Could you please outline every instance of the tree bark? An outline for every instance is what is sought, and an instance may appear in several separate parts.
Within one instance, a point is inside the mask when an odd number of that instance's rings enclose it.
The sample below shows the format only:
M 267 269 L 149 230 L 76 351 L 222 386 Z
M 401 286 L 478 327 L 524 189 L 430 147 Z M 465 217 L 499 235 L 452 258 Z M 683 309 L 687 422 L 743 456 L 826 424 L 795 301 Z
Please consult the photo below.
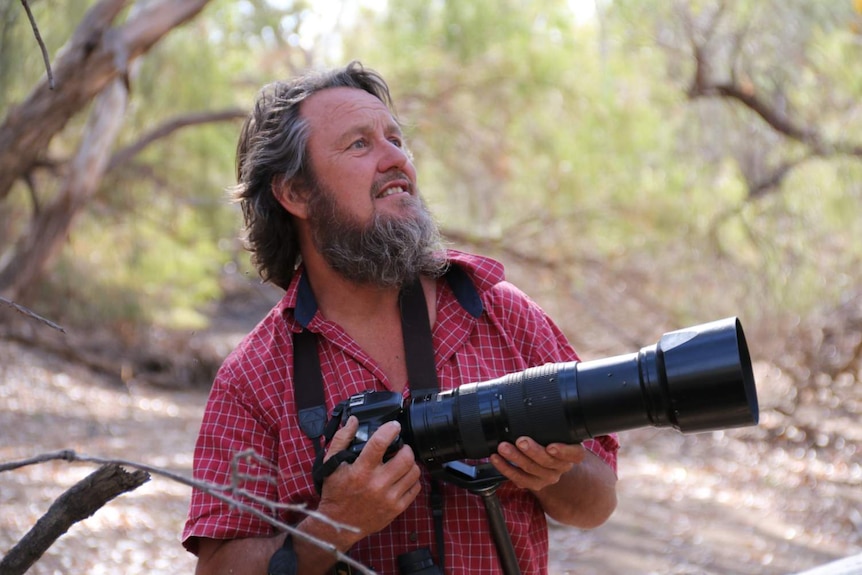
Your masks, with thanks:
M 122 493 L 134 490 L 150 479 L 150 475 L 144 471 L 138 470 L 130 473 L 116 464 L 106 464 L 73 486 L 58 498 L 30 530 L 0 561 L 0 573 L 7 575 L 19 575 L 25 573 L 44 553 L 48 548 L 74 524 L 91 516 L 104 505 Z
M 64 243 L 77 216 L 96 192 L 105 170 L 117 135 L 122 125 L 128 99 L 126 87 L 120 79 L 116 79 L 100 93 L 92 110 L 78 151 L 72 162 L 69 175 L 65 178 L 57 196 L 33 221 L 29 231 L 11 260 L 0 272 L 0 291 L 7 292 L 14 298 L 35 282 L 42 271 L 54 258 Z
M 46 77 L 22 103 L 10 109 L 0 128 L 0 203 L 4 200 L 11 190 L 13 183 L 27 172 L 47 148 L 53 136 L 63 129 L 69 119 L 82 109 L 115 78 L 124 76 L 130 62 L 147 51 L 172 29 L 181 25 L 198 14 L 210 0 L 163 0 L 149 4 L 121 26 L 112 28 L 112 23 L 129 0 L 101 0 L 88 11 L 67 45 L 62 49 L 54 67 L 56 89 L 51 90 Z
M 91 113 L 86 132 L 72 165 L 72 173 L 64 182 L 56 198 L 35 216 L 29 229 L 0 273 L 0 292 L 11 299 L 19 298 L 56 256 L 66 239 L 76 218 L 95 193 L 108 164 L 111 149 L 122 124 L 129 88 L 128 74 L 131 63 L 171 30 L 194 16 L 203 9 L 209 0 L 167 0 L 146 4 L 143 9 L 133 11 L 124 26 L 110 26 L 128 0 L 102 0 L 87 13 L 55 66 L 56 90 L 50 90 L 46 80 L 42 82 L 24 102 L 10 111 L 0 128 L 0 203 L 8 195 L 16 179 L 25 176 L 47 147 L 52 137 L 63 128 L 68 120 L 94 98 L 102 94 Z

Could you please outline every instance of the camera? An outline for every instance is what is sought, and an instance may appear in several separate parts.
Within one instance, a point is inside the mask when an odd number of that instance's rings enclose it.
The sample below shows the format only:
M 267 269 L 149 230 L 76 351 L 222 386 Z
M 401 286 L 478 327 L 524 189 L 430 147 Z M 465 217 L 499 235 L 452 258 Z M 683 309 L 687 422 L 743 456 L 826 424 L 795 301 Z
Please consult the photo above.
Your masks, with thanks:
M 464 384 L 453 390 L 416 396 L 405 401 L 398 392 L 366 392 L 354 395 L 341 404 L 344 419 L 355 414 L 359 420 L 359 430 L 350 449 L 357 455 L 374 431 L 388 421 L 399 420 L 403 429 L 386 453 L 391 456 L 404 442 L 412 447 L 417 459 L 433 471 L 457 460 L 484 458 L 495 452 L 501 442 L 512 442 L 525 435 L 544 445 L 556 442 L 574 444 L 591 437 L 643 427 L 672 427 L 684 434 L 757 424 L 759 416 L 757 398 L 750 357 L 741 324 L 737 318 L 730 318 L 665 333 L 655 345 L 642 348 L 639 352 L 594 361 L 550 363 L 488 381 Z
M 365 392 L 351 396 L 342 403 L 345 421 L 351 415 L 356 416 L 359 422 L 356 434 L 348 450 L 358 456 L 373 433 L 386 422 L 399 419 L 403 413 L 404 401 L 401 393 L 391 392 Z M 384 455 L 384 459 L 391 457 L 403 444 L 400 434 L 390 445 Z
M 402 554 L 398 556 L 398 566 L 400 575 L 443 575 L 442 569 L 435 565 L 429 548 L 420 548 L 413 551 Z

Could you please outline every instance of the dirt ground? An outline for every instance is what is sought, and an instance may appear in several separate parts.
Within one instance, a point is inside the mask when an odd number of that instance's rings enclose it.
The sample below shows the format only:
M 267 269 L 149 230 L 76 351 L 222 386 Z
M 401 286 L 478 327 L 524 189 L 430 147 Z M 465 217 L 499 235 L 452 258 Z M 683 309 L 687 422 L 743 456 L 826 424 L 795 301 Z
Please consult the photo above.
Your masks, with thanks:
M 794 415 L 819 425 L 804 426 L 775 409 L 788 393 L 786 380 L 775 367 L 755 366 L 762 411 L 759 427 L 687 436 L 668 429 L 643 429 L 621 434 L 619 508 L 606 525 L 588 532 L 551 525 L 551 575 L 786 575 L 862 551 L 862 421 L 849 410 Z M 31 347 L 0 338 L 0 463 L 62 449 L 105 458 L 122 458 L 190 475 L 193 445 L 207 394 L 200 390 L 166 390 L 125 378 L 103 375 Z M 148 575 L 193 573 L 195 560 L 178 543 L 191 490 L 169 479 L 155 477 L 141 488 L 119 497 L 63 536 L 29 572 L 38 575 L 69 573 Z M 55 461 L 0 474 L 0 555 L 4 554 L 36 521 L 65 489 L 96 469 L 96 465 Z M 855 383 L 856 406 L 860 406 L 858 387 Z

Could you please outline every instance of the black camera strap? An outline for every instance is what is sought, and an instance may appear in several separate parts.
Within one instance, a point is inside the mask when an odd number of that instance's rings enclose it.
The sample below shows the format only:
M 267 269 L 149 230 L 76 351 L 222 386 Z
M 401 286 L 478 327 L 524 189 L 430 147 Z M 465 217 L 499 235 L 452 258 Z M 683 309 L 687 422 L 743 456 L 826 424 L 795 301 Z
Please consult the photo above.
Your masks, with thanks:
M 324 463 L 325 446 L 340 423 L 340 418 L 335 417 L 327 423 L 323 379 L 318 350 L 318 335 L 306 329 L 293 333 L 294 353 L 294 396 L 297 407 L 300 428 L 313 443 L 316 455 L 312 473 L 318 493 L 322 492 L 323 479 L 334 471 L 340 463 L 349 459 L 350 455 L 336 454 Z M 408 377 L 413 395 L 421 395 L 439 392 L 439 383 L 437 379 L 431 330 L 426 300 L 421 283 L 418 277 L 414 282 L 404 286 L 399 294 L 399 306 L 401 311 L 402 333 Z M 440 568 L 444 567 L 443 506 L 442 488 L 438 480 L 431 479 L 430 505 L 435 526 L 435 532 Z
M 437 378 L 431 327 L 428 314 L 427 303 L 421 281 L 417 278 L 415 282 L 404 287 L 399 295 L 402 323 L 402 334 L 405 350 L 405 358 L 412 395 L 416 396 L 440 392 L 439 383 Z M 443 519 L 444 502 L 442 488 L 439 480 L 431 478 L 429 501 L 435 528 L 435 535 L 438 553 L 438 561 L 441 573 L 445 566 Z
M 437 393 L 439 389 L 439 384 L 437 379 L 431 328 L 428 313 L 426 300 L 421 283 L 418 278 L 416 281 L 403 287 L 399 295 L 399 306 L 401 311 L 402 337 L 405 350 L 405 357 L 411 394 L 418 395 L 429 393 Z

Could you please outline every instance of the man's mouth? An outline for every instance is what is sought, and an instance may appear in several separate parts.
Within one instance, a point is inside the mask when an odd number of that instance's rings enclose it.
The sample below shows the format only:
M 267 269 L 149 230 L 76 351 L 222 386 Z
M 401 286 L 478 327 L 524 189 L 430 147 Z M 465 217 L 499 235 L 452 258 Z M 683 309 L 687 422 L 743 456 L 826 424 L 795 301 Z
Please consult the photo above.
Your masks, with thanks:
M 407 188 L 400 186 L 394 186 L 388 188 L 384 190 L 376 196 L 379 199 L 385 198 L 389 196 L 401 193 L 407 193 Z

